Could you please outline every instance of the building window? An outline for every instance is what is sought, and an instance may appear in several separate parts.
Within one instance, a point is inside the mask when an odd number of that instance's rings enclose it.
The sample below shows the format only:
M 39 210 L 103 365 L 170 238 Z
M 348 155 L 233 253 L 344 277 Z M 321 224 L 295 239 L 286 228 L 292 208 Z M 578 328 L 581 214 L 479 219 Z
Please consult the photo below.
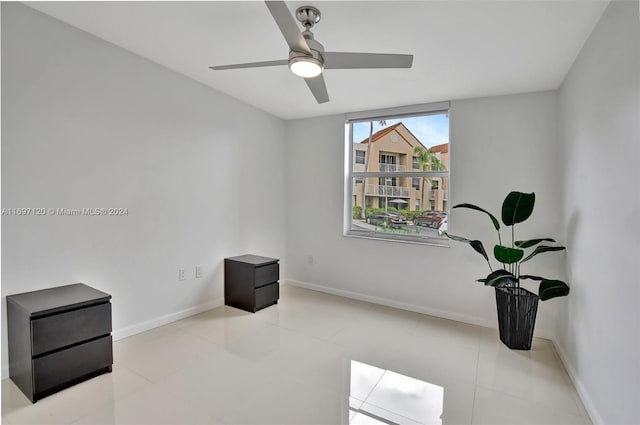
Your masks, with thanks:
M 379 171 L 384 172 L 395 172 L 400 170 L 398 163 L 398 156 L 394 154 L 390 154 L 386 153 L 382 154 L 382 152 L 379 156 Z
M 394 177 L 380 177 L 379 180 L 379 185 L 382 186 L 398 186 L 398 179 Z M 379 191 L 383 191 L 383 188 L 380 188 Z
M 348 169 L 347 190 L 356 191 L 344 199 L 351 199 L 351 205 L 345 205 L 345 235 L 424 244 L 448 245 L 448 239 L 440 235 L 435 227 L 421 225 L 419 219 L 406 219 L 415 216 L 407 211 L 419 211 L 427 206 L 445 216 L 449 213 L 447 209 L 449 169 L 449 129 L 448 102 L 425 105 L 364 113 L 347 114 L 346 148 Z M 353 218 L 351 212 L 354 205 L 362 207 L 365 213 L 363 218 Z M 369 158 L 366 168 L 359 164 L 365 164 L 364 158 Z M 403 139 L 403 143 L 391 143 Z

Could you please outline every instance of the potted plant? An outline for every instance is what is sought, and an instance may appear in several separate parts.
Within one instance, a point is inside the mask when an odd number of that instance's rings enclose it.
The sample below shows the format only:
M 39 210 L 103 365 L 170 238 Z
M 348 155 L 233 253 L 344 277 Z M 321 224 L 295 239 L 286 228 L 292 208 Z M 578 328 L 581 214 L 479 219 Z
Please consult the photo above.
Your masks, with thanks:
M 498 244 L 493 247 L 493 257 L 503 267 L 494 269 L 482 242 L 446 233 L 447 237 L 455 241 L 467 243 L 477 252 L 485 258 L 490 269 L 490 274 L 478 281 L 495 288 L 500 337 L 501 341 L 510 348 L 515 349 L 530 350 L 538 304 L 538 300 L 544 301 L 561 296 L 565 296 L 570 292 L 566 282 L 533 275 L 521 274 L 521 265 L 541 253 L 565 250 L 565 246 L 553 246 L 546 243 L 555 243 L 554 239 L 548 237 L 523 240 L 515 240 L 515 225 L 528 219 L 532 214 L 535 203 L 535 194 L 514 191 L 507 195 L 502 205 L 501 218 L 504 225 L 511 228 L 511 242 L 508 246 L 503 244 L 500 232 L 500 222 L 489 212 L 475 205 L 466 203 L 456 205 L 452 208 L 465 208 L 483 212 L 489 216 L 498 234 Z M 521 287 L 521 280 L 539 281 L 538 295 Z

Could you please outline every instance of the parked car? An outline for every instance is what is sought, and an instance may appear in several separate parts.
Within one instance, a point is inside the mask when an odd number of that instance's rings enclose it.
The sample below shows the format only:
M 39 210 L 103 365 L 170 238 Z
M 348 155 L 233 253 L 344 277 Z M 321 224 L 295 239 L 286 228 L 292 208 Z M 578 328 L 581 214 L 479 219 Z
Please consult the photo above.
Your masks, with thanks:
M 448 226 L 447 225 L 448 218 L 445 216 L 441 222 L 439 227 L 438 228 L 439 236 L 442 236 L 443 233 L 447 231 Z
M 366 222 L 369 224 L 378 225 L 382 225 L 386 223 L 389 226 L 398 228 L 402 226 L 407 224 L 406 220 L 403 216 L 389 212 L 382 211 L 380 212 L 374 213 L 366 217 Z
M 428 227 L 437 229 L 440 225 L 443 220 L 448 216 L 446 212 L 429 211 L 419 215 L 416 215 L 413 219 L 414 225 Z

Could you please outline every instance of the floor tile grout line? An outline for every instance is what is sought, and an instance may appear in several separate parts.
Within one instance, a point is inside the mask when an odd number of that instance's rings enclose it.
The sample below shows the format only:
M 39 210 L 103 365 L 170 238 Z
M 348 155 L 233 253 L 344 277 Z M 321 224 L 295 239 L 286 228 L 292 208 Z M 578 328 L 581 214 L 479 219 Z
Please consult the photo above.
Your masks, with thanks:
M 529 398 L 522 397 L 499 389 L 489 387 L 484 385 L 478 384 L 476 387 L 498 393 L 499 394 L 516 399 L 529 403 L 538 405 L 543 406 L 548 409 L 554 410 L 556 412 L 576 417 L 584 417 L 578 412 L 569 412 L 563 409 L 538 400 L 533 400 Z
M 474 385 L 473 398 L 471 412 L 470 424 L 473 424 L 476 407 L 478 383 L 478 379 L 480 364 L 480 357 L 482 338 L 482 331 L 480 331 L 477 347 L 477 354 L 476 367 Z
M 382 379 L 387 372 L 389 370 L 384 370 L 384 371 L 380 376 L 374 385 L 364 398 L 363 403 L 366 403 L 368 398 L 375 389 Z

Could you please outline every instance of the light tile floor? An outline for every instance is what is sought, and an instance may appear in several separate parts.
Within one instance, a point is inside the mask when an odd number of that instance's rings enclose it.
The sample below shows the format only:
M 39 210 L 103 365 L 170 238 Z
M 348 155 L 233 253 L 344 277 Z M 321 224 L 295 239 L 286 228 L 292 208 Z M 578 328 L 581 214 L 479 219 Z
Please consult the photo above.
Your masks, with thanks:
M 280 303 L 254 314 L 227 307 L 221 307 L 114 343 L 114 371 L 46 398 L 32 405 L 10 380 L 2 380 L 2 422 L 10 425 L 27 424 L 347 424 L 591 424 L 587 414 L 550 341 L 535 338 L 531 351 L 512 351 L 502 345 L 495 330 L 474 326 L 288 286 L 282 284 Z

